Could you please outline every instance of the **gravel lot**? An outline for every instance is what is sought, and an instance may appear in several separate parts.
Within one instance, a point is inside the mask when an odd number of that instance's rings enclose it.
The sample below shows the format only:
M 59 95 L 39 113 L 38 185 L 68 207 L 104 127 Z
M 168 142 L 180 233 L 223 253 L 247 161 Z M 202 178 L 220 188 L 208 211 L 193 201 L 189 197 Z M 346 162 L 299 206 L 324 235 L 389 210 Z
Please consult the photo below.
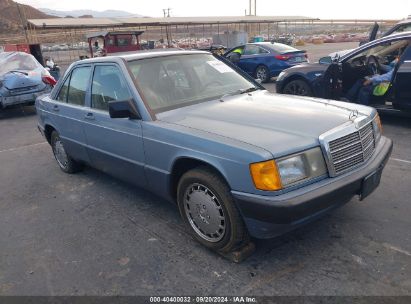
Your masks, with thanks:
M 186 233 L 175 207 L 151 194 L 119 181 L 90 168 L 76 175 L 65 175 L 56 164 L 49 146 L 36 129 L 36 118 L 33 106 L 0 111 L 0 295 L 411 295 L 411 211 L 409 194 L 411 182 L 411 118 L 383 116 L 384 134 L 394 140 L 394 150 L 384 172 L 380 187 L 364 201 L 360 202 L 356 199 L 317 222 L 277 239 L 256 242 L 257 249 L 254 255 L 241 264 L 234 264 L 202 247 Z

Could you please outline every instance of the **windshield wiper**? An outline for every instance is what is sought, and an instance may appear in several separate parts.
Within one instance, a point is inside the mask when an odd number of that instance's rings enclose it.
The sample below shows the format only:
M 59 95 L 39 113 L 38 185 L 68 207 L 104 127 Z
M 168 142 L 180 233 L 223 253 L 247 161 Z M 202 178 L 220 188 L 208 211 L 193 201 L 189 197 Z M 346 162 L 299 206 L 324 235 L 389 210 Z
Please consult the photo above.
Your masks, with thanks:
M 260 88 L 254 87 L 249 87 L 251 88 L 239 90 L 241 95 L 242 94 L 253 92 L 257 90 L 260 90 Z
M 226 97 L 232 96 L 240 94 L 249 93 L 260 89 L 256 87 L 249 87 L 251 88 L 244 89 L 240 89 L 230 93 L 225 94 L 220 97 L 220 101 L 222 102 L 225 100 L 222 100 Z

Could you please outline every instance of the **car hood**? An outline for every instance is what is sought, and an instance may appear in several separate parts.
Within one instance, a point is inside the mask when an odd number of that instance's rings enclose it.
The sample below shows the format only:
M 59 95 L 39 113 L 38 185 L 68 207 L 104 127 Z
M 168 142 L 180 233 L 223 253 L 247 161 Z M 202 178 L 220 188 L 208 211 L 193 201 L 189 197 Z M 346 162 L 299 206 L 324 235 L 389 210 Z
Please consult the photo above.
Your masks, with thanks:
M 332 59 L 337 58 L 341 58 L 354 50 L 356 49 L 345 49 L 347 50 L 342 50 L 335 52 L 329 54 L 328 57 L 329 55 Z
M 319 136 L 329 130 L 349 121 L 349 116 L 353 109 L 357 109 L 361 115 L 369 115 L 373 112 L 371 108 L 342 102 L 312 98 L 273 94 L 266 91 L 260 91 L 247 95 L 239 95 L 224 98 L 224 102 L 216 100 L 203 103 L 157 114 L 157 119 L 165 122 L 199 130 L 247 143 L 264 149 L 270 152 L 275 158 L 319 145 Z
M 293 73 L 298 71 L 299 72 L 307 73 L 310 72 L 323 72 L 327 70 L 327 69 L 330 65 L 329 64 L 311 63 L 305 63 L 307 64 L 302 64 L 295 66 L 289 68 L 285 70 L 284 71 L 285 74 Z

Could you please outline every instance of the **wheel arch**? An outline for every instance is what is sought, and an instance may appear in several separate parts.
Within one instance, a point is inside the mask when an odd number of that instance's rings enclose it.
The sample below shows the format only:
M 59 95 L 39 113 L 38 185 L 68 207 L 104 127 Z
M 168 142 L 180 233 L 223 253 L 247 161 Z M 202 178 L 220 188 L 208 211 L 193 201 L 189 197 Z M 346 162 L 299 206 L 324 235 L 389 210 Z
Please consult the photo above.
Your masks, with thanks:
M 218 164 L 214 164 L 209 161 L 195 157 L 191 156 L 180 156 L 174 160 L 173 164 L 170 171 L 169 188 L 169 193 L 171 197 L 175 202 L 177 197 L 177 189 L 179 181 L 184 174 L 192 169 L 200 167 L 204 167 L 208 168 L 218 174 L 227 185 L 231 189 L 226 176 L 223 174 L 221 169 Z
M 51 135 L 53 131 L 54 131 L 58 132 L 55 127 L 48 123 L 46 123 L 44 127 L 44 135 L 48 143 L 51 144 Z

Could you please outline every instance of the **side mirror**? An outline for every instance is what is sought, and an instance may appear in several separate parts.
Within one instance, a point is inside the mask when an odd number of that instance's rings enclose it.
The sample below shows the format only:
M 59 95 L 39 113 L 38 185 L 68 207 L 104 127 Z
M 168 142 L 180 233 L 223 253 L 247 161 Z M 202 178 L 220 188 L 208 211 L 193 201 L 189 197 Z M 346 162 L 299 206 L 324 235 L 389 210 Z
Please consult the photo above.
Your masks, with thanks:
M 325 56 L 327 57 L 323 57 L 319 59 L 319 63 L 322 64 L 331 64 L 333 61 L 331 57 L 329 56 Z
M 111 118 L 124 118 L 137 119 L 141 119 L 141 117 L 137 109 L 133 100 L 132 99 L 130 100 L 110 101 L 109 104 L 109 113 Z
M 238 63 L 240 60 L 241 55 L 239 53 L 235 52 L 231 53 L 228 57 L 228 59 L 233 63 Z

